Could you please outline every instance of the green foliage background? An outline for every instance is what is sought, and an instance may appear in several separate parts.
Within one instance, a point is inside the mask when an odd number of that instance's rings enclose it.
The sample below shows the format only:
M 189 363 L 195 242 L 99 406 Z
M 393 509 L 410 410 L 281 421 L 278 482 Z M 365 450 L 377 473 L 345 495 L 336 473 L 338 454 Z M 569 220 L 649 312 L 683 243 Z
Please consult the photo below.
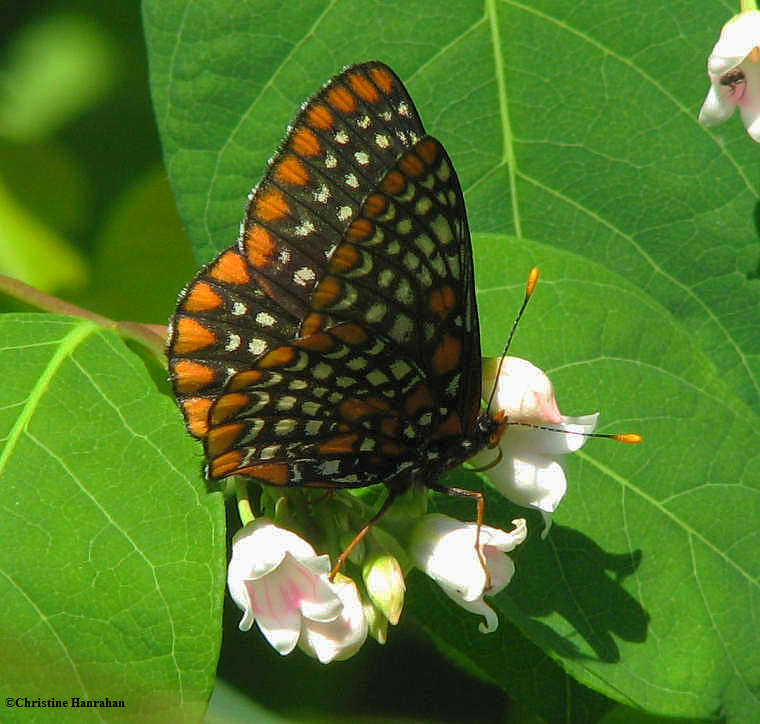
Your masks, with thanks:
M 222 604 L 225 559 L 222 499 L 202 483 L 198 448 L 184 433 L 158 360 L 92 322 L 30 313 L 9 299 L 0 326 L 0 360 L 6 382 L 0 394 L 0 507 L 0 599 L 4 603 L 2 691 L 6 695 L 126 698 L 128 717 L 197 718 L 213 685 L 222 616 L 225 624 L 219 672 L 244 698 L 219 685 L 209 715 L 316 720 L 373 715 L 429 721 L 651 721 L 644 714 L 751 722 L 760 710 L 760 648 L 757 635 L 760 399 L 758 149 L 735 118 L 715 131 L 698 127 L 696 116 L 707 89 L 704 61 L 731 9 L 722 3 L 646 2 L 385 2 L 144 0 L 142 21 L 132 2 L 10 5 L 3 38 L 0 80 L 0 271 L 116 319 L 165 324 L 178 291 L 200 263 L 234 241 L 246 196 L 303 100 L 344 65 L 373 58 L 388 62 L 406 82 L 428 130 L 445 144 L 461 177 L 472 227 L 484 353 L 498 353 L 531 265 L 539 264 L 543 278 L 512 350 L 550 372 L 566 414 L 602 411 L 602 430 L 639 430 L 646 438 L 642 447 L 590 444 L 568 462 L 570 487 L 548 540 L 539 540 L 539 517 L 528 513 L 531 539 L 514 554 L 518 573 L 495 602 L 503 625 L 490 637 L 477 633 L 477 622 L 413 573 L 403 620 L 384 648 L 370 643 L 351 661 L 323 668 L 297 654 L 282 660 L 255 635 L 237 632 L 238 611 Z M 503 526 L 522 511 L 489 495 L 488 523 Z M 437 500 L 438 508 L 467 519 L 469 507 Z M 454 472 L 457 485 L 482 486 L 476 475 Z M 34 711 L 5 711 L 25 721 Z

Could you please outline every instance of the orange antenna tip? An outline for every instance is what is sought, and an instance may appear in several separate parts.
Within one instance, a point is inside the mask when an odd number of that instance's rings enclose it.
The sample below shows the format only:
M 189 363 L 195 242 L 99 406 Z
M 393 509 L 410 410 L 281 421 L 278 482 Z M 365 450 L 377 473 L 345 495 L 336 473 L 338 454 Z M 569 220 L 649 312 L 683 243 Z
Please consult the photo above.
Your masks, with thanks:
M 626 433 L 622 434 L 617 434 L 613 435 L 613 439 L 623 443 L 636 444 L 640 443 L 644 440 L 641 434 L 635 433 Z
M 539 278 L 540 273 L 538 267 L 533 267 L 529 273 L 528 280 L 526 286 L 526 298 L 530 297 L 535 289 Z

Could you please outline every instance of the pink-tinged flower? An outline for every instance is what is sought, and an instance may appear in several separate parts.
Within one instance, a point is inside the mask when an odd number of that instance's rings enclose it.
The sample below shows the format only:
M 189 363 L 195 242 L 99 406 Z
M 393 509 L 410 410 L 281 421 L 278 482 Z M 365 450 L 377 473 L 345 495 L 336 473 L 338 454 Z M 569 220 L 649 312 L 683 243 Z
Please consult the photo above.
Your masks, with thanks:
M 500 371 L 491 408 L 493 413 L 501 412 L 506 415 L 507 427 L 499 443 L 502 456 L 500 462 L 489 468 L 486 473 L 496 488 L 511 501 L 519 505 L 539 509 L 546 525 L 541 537 L 548 535 L 552 517 L 566 491 L 567 483 L 560 456 L 578 450 L 588 439 L 582 433 L 593 433 L 599 413 L 578 417 L 569 417 L 561 414 L 556 402 L 553 385 L 546 374 L 526 360 L 514 357 L 506 357 Z M 483 389 L 488 393 L 493 387 L 498 361 L 493 359 L 484 361 L 483 376 Z M 486 466 L 494 457 L 493 451 L 484 451 L 470 461 L 476 467 Z M 517 422 L 549 426 L 551 430 L 539 429 L 512 424 Z
M 711 86 L 699 114 L 699 123 L 708 126 L 717 125 L 729 119 L 738 105 L 747 133 L 756 141 L 760 141 L 760 12 L 753 9 L 740 13 L 725 24 L 708 60 L 708 74 Z
M 304 625 L 298 645 L 302 650 L 322 663 L 328 663 L 334 660 L 343 660 L 351 657 L 358 651 L 366 639 L 368 632 L 368 623 L 365 616 L 364 608 L 355 581 L 338 573 L 331 587 L 338 596 L 342 604 L 342 611 L 335 619 L 327 621 L 311 621 Z
M 481 526 L 480 537 L 480 546 L 488 571 L 488 577 L 475 548 L 477 524 L 473 522 L 465 523 L 441 514 L 430 514 L 422 517 L 415 527 L 411 536 L 409 552 L 416 566 L 433 579 L 451 599 L 470 612 L 483 615 L 486 621 L 479 624 L 479 630 L 483 633 L 490 633 L 498 629 L 498 616 L 484 600 L 484 595 L 495 595 L 505 588 L 514 575 L 515 567 L 507 553 L 525 540 L 527 533 L 525 519 L 513 520 L 514 531 L 508 532 L 485 525 Z
M 366 623 L 356 620 L 351 597 L 347 594 L 345 585 L 331 584 L 327 577 L 330 570 L 329 556 L 316 554 L 312 546 L 294 532 L 278 527 L 266 518 L 258 518 L 234 534 L 232 555 L 228 570 L 228 586 L 233 600 L 244 612 L 239 627 L 245 631 L 250 629 L 254 621 L 271 645 L 282 655 L 290 653 L 297 644 L 324 662 L 349 656 L 357 650 L 366 636 Z

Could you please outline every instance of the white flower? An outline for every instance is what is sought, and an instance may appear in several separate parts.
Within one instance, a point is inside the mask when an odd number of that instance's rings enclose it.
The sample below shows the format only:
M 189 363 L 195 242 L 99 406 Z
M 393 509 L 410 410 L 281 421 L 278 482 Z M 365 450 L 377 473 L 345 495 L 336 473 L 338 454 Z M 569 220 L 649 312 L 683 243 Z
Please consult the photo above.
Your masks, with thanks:
M 507 427 L 499 443 L 502 459 L 486 471 L 494 486 L 508 499 L 519 505 L 539 509 L 546 525 L 541 537 L 548 535 L 552 516 L 566 491 L 566 476 L 560 461 L 561 456 L 578 449 L 588 440 L 581 433 L 591 433 L 596 425 L 598 413 L 579 417 L 563 416 L 558 409 L 552 383 L 542 371 L 526 360 L 506 356 L 497 381 L 492 406 L 492 415 L 500 412 L 506 415 Z M 487 393 L 492 389 L 498 360 L 488 360 L 484 363 L 483 388 Z M 476 467 L 485 466 L 494 458 L 494 452 L 486 450 L 469 461 Z M 551 430 L 538 429 L 511 424 L 517 422 L 550 426 Z
M 760 46 L 760 11 L 748 10 L 734 17 L 725 24 L 708 60 L 708 70 L 711 86 L 700 112 L 698 121 L 704 125 L 711 126 L 727 121 L 738 105 L 744 126 L 753 140 L 760 142 Z
M 348 577 L 338 574 L 332 587 L 342 602 L 342 611 L 338 617 L 330 621 L 313 621 L 304 626 L 298 645 L 302 650 L 322 663 L 328 663 L 334 660 L 344 660 L 354 655 L 365 641 L 368 633 L 368 626 L 363 605 L 356 584 Z
M 271 645 L 282 655 L 290 653 L 297 644 L 324 662 L 354 653 L 366 637 L 366 622 L 356 621 L 353 609 L 347 611 L 353 604 L 343 585 L 329 583 L 327 576 L 330 570 L 329 556 L 316 554 L 312 546 L 294 532 L 278 527 L 266 518 L 259 518 L 238 531 L 233 538 L 233 549 L 228 571 L 228 584 L 231 596 L 244 613 L 239 628 L 248 631 L 255 620 L 259 628 Z
M 415 527 L 411 537 L 409 552 L 416 565 L 435 581 L 451 599 L 467 610 L 485 616 L 485 623 L 479 623 L 479 630 L 484 633 L 494 632 L 498 627 L 498 619 L 495 612 L 483 600 L 483 595 L 496 595 L 510 582 L 515 570 L 513 562 L 506 554 L 526 539 L 527 531 L 525 519 L 511 521 L 515 527 L 511 533 L 485 525 L 481 525 L 480 538 L 481 550 L 488 569 L 488 578 L 475 548 L 477 523 L 465 523 L 441 514 L 430 514 L 422 517 Z M 485 588 L 490 577 L 490 587 Z

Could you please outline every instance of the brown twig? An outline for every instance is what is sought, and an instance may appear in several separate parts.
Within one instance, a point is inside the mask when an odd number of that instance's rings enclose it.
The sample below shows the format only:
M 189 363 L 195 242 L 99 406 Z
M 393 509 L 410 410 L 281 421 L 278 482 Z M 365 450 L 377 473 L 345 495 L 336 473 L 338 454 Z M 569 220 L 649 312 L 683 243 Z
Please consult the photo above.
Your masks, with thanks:
M 53 313 L 74 316 L 89 320 L 105 328 L 113 330 L 125 337 L 136 341 L 151 349 L 161 361 L 165 361 L 164 350 L 166 334 L 166 328 L 159 325 L 154 325 L 131 322 L 117 322 L 111 319 L 58 298 L 47 294 L 11 277 L 0 275 L 0 291 L 31 306 Z

